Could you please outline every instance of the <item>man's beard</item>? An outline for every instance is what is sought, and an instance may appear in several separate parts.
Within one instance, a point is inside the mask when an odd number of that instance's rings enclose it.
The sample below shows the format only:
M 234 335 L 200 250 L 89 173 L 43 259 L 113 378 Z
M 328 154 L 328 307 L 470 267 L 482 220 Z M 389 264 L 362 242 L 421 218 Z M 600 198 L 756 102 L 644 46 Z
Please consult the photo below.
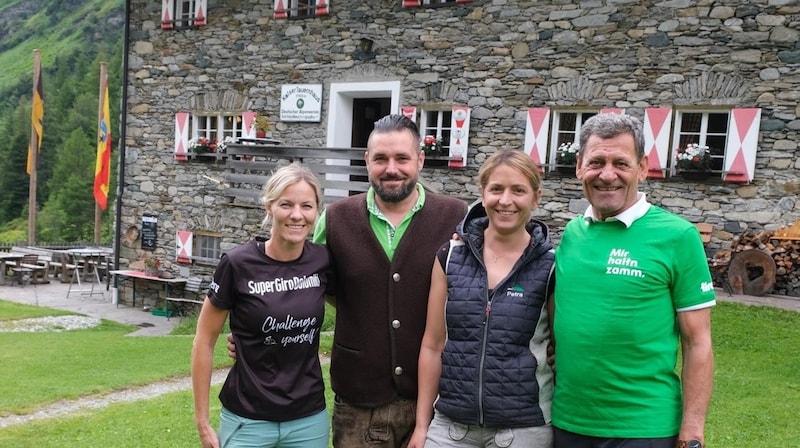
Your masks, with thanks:
M 416 188 L 417 179 L 416 177 L 407 183 L 403 182 L 399 188 L 395 189 L 389 189 L 385 188 L 380 185 L 381 180 L 388 181 L 401 180 L 394 178 L 385 178 L 378 181 L 370 181 L 378 197 L 383 201 L 389 203 L 395 203 L 400 202 L 410 196 Z

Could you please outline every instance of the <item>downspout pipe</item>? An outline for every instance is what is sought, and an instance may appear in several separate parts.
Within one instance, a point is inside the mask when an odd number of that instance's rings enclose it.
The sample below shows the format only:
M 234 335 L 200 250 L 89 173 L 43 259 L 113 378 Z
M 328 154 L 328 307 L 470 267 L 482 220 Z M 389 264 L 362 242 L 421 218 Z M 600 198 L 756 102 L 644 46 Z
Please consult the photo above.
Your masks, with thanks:
M 121 75 L 121 95 L 119 143 L 118 174 L 116 198 L 117 198 L 115 219 L 114 252 L 114 269 L 118 271 L 120 259 L 121 223 L 125 182 L 126 152 L 127 110 L 127 105 L 129 58 L 130 20 L 131 0 L 125 0 L 125 19 L 123 49 L 123 63 Z M 115 277 L 115 288 L 117 286 Z

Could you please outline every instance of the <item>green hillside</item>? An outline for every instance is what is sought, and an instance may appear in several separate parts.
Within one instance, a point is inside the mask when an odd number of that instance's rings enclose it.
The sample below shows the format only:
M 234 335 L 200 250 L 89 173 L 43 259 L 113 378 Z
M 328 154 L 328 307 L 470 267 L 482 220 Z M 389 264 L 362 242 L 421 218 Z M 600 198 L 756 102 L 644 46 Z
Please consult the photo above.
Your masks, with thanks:
M 5 192 L 0 198 L 0 242 L 14 242 L 27 232 L 28 176 L 25 171 L 30 128 L 33 50 L 40 49 L 44 96 L 44 137 L 41 148 L 37 187 L 38 218 L 37 229 L 38 241 L 77 240 L 90 238 L 93 228 L 93 201 L 91 190 L 97 136 L 96 121 L 98 99 L 99 65 L 101 61 L 108 62 L 109 88 L 113 131 L 119 128 L 119 105 L 124 23 L 124 0 L 0 0 L 0 78 L 0 133 L 6 137 L 0 141 L 0 190 Z
M 123 9 L 125 3 L 121 0 L 63 0 L 43 0 L 39 1 L 21 0 L 0 0 L 0 65 L 3 69 L 0 73 L 0 92 L 4 92 L 22 80 L 30 79 L 32 68 L 32 51 L 40 48 L 43 67 L 52 66 L 58 56 L 68 56 L 74 53 L 84 51 L 86 44 L 105 40 L 112 35 L 120 35 L 121 26 L 124 22 Z

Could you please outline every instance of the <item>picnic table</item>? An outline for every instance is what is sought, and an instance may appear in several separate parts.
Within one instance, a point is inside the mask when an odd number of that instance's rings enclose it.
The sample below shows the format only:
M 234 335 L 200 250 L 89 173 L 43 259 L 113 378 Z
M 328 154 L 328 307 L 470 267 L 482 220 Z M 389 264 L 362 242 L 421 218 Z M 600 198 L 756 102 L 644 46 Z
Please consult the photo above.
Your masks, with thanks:
M 169 317 L 166 297 L 170 297 L 170 290 L 172 286 L 179 285 L 186 285 L 188 278 L 164 278 L 147 274 L 143 271 L 135 270 L 113 270 L 108 273 L 120 277 L 124 280 L 132 282 L 132 306 L 136 307 L 136 284 L 137 280 L 158 283 L 163 285 L 165 296 L 163 310 L 158 310 L 160 313 L 153 312 L 160 315 L 163 311 L 163 315 Z

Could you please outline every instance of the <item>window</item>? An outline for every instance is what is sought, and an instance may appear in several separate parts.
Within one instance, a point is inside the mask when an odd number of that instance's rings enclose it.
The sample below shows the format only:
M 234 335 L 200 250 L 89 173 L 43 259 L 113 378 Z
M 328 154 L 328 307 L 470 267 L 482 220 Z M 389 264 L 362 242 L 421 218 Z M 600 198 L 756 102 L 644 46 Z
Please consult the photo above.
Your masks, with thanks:
M 558 148 L 565 143 L 579 143 L 580 135 L 580 129 L 584 122 L 590 118 L 598 114 L 598 111 L 578 111 L 560 112 L 556 111 L 554 113 L 551 143 L 551 165 L 559 165 L 558 161 L 561 155 Z
M 274 0 L 274 17 L 277 19 L 299 19 L 315 17 L 329 14 L 329 0 Z
M 191 134 L 195 139 L 206 138 L 211 140 L 224 141 L 226 137 L 237 138 L 243 137 L 245 133 L 243 130 L 241 115 L 193 115 L 192 120 Z
M 194 21 L 195 0 L 187 0 L 185 1 L 175 0 L 175 26 L 179 28 L 192 26 Z
M 239 114 L 213 112 L 197 113 L 179 112 L 175 114 L 175 142 L 174 152 L 176 161 L 188 161 L 190 155 L 196 155 L 202 153 L 225 152 L 218 149 L 218 145 L 229 138 L 234 140 L 242 138 L 255 138 L 255 129 L 252 124 L 258 113 L 251 111 L 245 111 Z M 215 156 L 215 160 L 220 159 Z
M 162 0 L 162 29 L 183 29 L 206 25 L 206 20 L 207 0 Z
M 201 231 L 195 231 L 194 236 L 193 259 L 196 261 L 215 262 L 221 257 L 222 253 L 220 248 L 221 238 L 222 240 L 221 234 L 215 232 Z
M 447 155 L 449 152 L 451 136 L 452 109 L 448 108 L 447 110 L 423 110 L 421 114 L 421 122 L 419 127 L 422 138 L 429 135 L 441 140 L 441 149 L 442 155 Z
M 468 3 L 473 0 L 402 0 L 402 6 L 406 8 L 421 7 L 421 6 L 428 7 L 435 7 L 440 6 L 453 5 L 461 3 Z
M 729 123 L 730 116 L 729 112 L 682 112 L 678 111 L 676 115 L 676 133 L 673 148 L 685 148 L 690 142 L 709 147 L 711 172 L 722 174 L 725 151 L 727 146 Z
M 289 17 L 294 18 L 301 18 L 312 17 L 315 15 L 316 5 L 316 0 L 303 1 L 299 0 L 289 0 L 289 7 L 288 11 Z

